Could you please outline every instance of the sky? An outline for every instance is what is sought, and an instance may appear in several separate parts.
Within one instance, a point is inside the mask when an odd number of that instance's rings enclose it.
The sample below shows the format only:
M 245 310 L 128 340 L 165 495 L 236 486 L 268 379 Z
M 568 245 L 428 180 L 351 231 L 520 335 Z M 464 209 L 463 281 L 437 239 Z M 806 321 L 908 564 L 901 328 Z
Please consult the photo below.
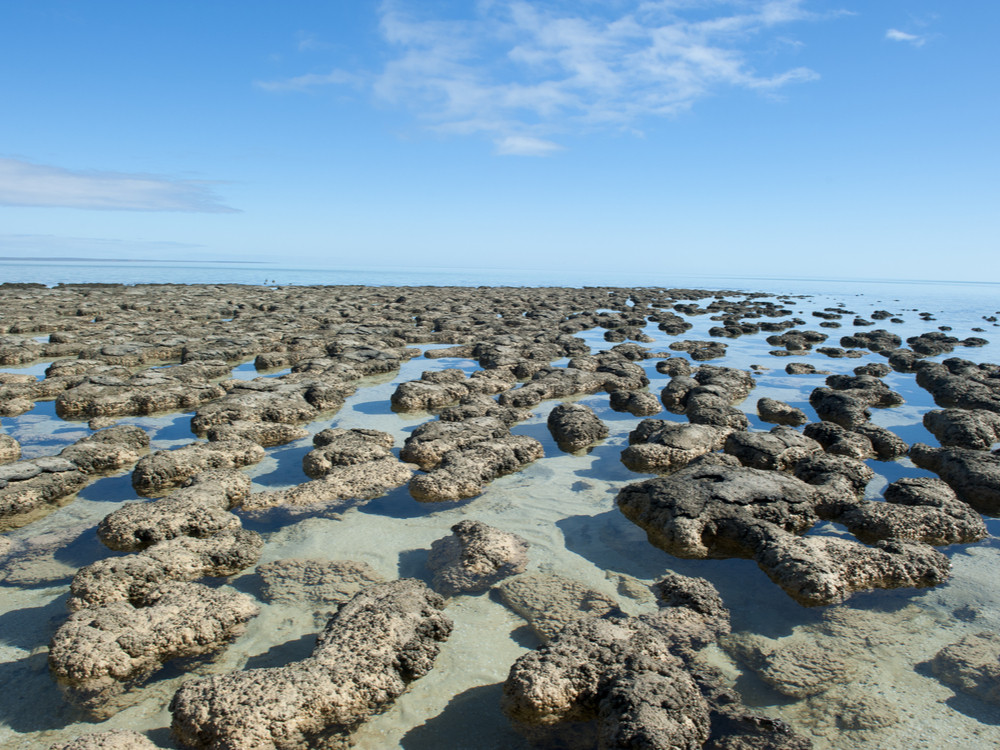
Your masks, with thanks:
M 939 279 L 1000 282 L 1000 4 L 992 0 L 843 0 L 608 0 L 240 1 L 4 0 L 0 3 L 0 257 L 250 260 L 323 267 L 462 267 L 803 277 Z

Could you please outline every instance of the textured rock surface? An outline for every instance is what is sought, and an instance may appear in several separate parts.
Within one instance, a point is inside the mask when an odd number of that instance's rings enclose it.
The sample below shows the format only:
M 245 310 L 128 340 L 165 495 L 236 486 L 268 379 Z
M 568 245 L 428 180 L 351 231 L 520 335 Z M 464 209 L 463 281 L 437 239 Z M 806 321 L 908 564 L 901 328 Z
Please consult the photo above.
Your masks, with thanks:
M 130 730 L 118 729 L 113 729 L 107 731 L 90 733 L 77 738 L 67 743 L 59 743 L 51 746 L 48 750 L 158 750 L 158 746 L 149 740 L 146 736 Z
M 335 609 L 339 605 L 349 600 L 361 590 L 384 580 L 373 568 L 366 563 L 347 560 L 294 559 L 277 560 L 257 567 L 256 571 L 263 581 L 261 595 L 265 602 L 281 604 L 294 604 L 307 603 L 315 606 Z
M 630 470 L 647 473 L 664 473 L 674 471 L 681 468 L 697 457 L 721 448 L 732 430 L 727 427 L 717 427 L 650 419 L 645 419 L 629 435 L 629 446 L 622 452 L 621 460 Z
M 856 666 L 850 659 L 830 648 L 824 648 L 814 643 L 802 642 L 780 645 L 763 637 L 746 633 L 725 636 L 721 643 L 729 653 L 752 669 L 766 682 L 783 694 L 795 698 L 802 698 L 827 691 L 836 684 L 846 683 L 854 677 Z
M 757 413 L 763 421 L 782 425 L 795 426 L 804 424 L 808 421 L 808 417 L 803 411 L 784 402 L 774 399 L 765 397 L 757 400 Z
M 443 600 L 417 580 L 405 579 L 368 587 L 340 608 L 320 635 L 311 657 L 279 668 L 251 670 L 187 681 L 177 692 L 170 705 L 173 716 L 172 731 L 184 745 L 199 748 L 310 748 L 321 742 L 330 747 L 347 746 L 351 732 L 373 714 L 381 711 L 407 689 L 409 683 L 430 672 L 441 645 L 453 628 L 450 620 L 442 614 Z
M 213 589 L 198 583 L 172 582 L 146 590 L 140 600 L 115 602 L 106 606 L 74 612 L 53 636 L 49 653 L 50 671 L 70 701 L 97 717 L 106 717 L 118 709 L 121 694 L 156 671 L 163 662 L 180 657 L 201 656 L 218 650 L 243 631 L 246 622 L 257 614 L 259 608 L 250 596 L 227 589 Z
M 979 514 L 959 499 L 947 484 L 937 478 L 904 478 L 891 483 L 884 491 L 885 502 L 864 501 L 849 507 L 835 519 L 861 540 L 868 543 L 890 538 L 936 545 L 977 542 L 987 536 L 986 526 Z
M 413 477 L 413 468 L 391 456 L 373 461 L 336 467 L 322 478 L 307 482 L 285 489 L 253 493 L 241 504 L 244 510 L 255 511 L 278 506 L 296 507 L 301 508 L 309 506 L 338 506 L 344 510 L 380 496 L 392 489 L 403 485 Z
M 547 427 L 561 450 L 572 453 L 583 449 L 608 436 L 610 430 L 596 415 L 590 407 L 582 404 L 561 403 L 551 410 L 547 419 Z
M 497 592 L 504 603 L 527 620 L 537 635 L 544 641 L 552 638 L 569 623 L 584 618 L 602 617 L 619 611 L 617 602 L 610 597 L 573 580 L 561 576 L 546 574 L 526 574 L 508 580 L 497 586 Z
M 965 637 L 941 649 L 933 658 L 930 663 L 932 671 L 939 680 L 981 700 L 1000 705 L 1000 635 L 990 632 L 980 632 Z
M 132 475 L 132 484 L 138 494 L 148 496 L 160 494 L 173 487 L 181 485 L 194 476 L 209 469 L 238 468 L 260 462 L 267 455 L 261 445 L 248 440 L 235 439 L 215 442 L 198 442 L 173 450 L 158 451 L 140 460 L 136 465 Z
M 892 541 L 870 548 L 856 542 L 828 537 L 798 537 L 818 520 L 817 508 L 838 505 L 829 495 L 842 492 L 839 487 L 814 486 L 780 473 L 697 461 L 676 474 L 629 485 L 618 493 L 617 504 L 624 514 L 647 532 L 648 541 L 675 556 L 693 558 L 720 557 L 746 557 L 754 559 L 771 578 L 801 604 L 816 605 L 845 600 L 854 590 L 934 585 L 948 578 L 948 559 L 928 546 Z
M 919 443 L 912 446 L 909 454 L 912 461 L 919 467 L 933 472 L 950 485 L 959 497 L 980 512 L 991 515 L 1000 515 L 1000 455 L 975 450 L 959 448 L 935 448 Z
M 979 450 L 990 450 L 992 446 L 1000 441 L 1000 413 L 979 409 L 945 409 L 943 410 L 931 410 L 924 415 L 923 424 L 939 441 L 942 446 L 957 447 Z
M 778 425 L 766 433 L 741 431 L 733 432 L 727 437 L 724 447 L 726 453 L 737 458 L 742 465 L 752 468 L 788 471 L 805 458 L 822 450 L 821 445 L 809 437 L 788 426 Z
M 160 542 L 137 554 L 103 559 L 82 568 L 77 573 L 72 582 L 67 607 L 74 610 L 104 606 L 116 602 L 141 601 L 146 599 L 149 591 L 169 581 L 191 581 L 208 576 L 227 576 L 232 575 L 256 563 L 263 547 L 263 540 L 257 532 L 241 529 L 227 529 L 207 538 L 194 538 L 183 536 Z
M 543 448 L 537 440 L 526 436 L 515 435 L 475 443 L 466 448 L 449 451 L 438 466 L 429 473 L 414 476 L 409 485 L 411 495 L 416 499 L 423 502 L 453 501 L 474 497 L 480 494 L 488 483 L 501 476 L 515 472 L 544 455 Z
M 505 578 L 524 572 L 528 561 L 528 543 L 519 536 L 505 532 L 477 521 L 464 520 L 451 527 L 453 535 L 434 541 L 428 556 L 427 567 L 434 572 L 433 589 L 446 596 L 484 591 Z
M 127 503 L 98 523 L 97 535 L 109 549 L 129 552 L 141 550 L 153 544 L 180 536 L 205 538 L 226 529 L 240 528 L 240 521 L 230 510 L 248 497 L 251 490 L 251 482 L 248 476 L 236 470 L 218 469 L 198 474 L 190 479 L 187 486 L 174 491 L 171 495 L 149 503 Z
M 628 412 L 635 416 L 650 416 L 659 413 L 662 408 L 658 399 L 652 393 L 639 391 L 617 390 L 611 392 L 609 402 L 612 409 L 619 412 Z

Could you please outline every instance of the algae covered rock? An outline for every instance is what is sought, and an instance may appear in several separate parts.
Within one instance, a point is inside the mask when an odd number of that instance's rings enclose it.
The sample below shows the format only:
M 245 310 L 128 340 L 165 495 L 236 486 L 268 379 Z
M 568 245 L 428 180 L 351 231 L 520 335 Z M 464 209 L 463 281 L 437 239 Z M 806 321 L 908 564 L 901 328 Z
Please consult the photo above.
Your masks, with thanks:
M 189 681 L 178 690 L 170 705 L 173 734 L 186 746 L 198 748 L 310 748 L 321 742 L 330 747 L 347 747 L 351 732 L 372 715 L 383 710 L 408 688 L 408 684 L 430 672 L 442 642 L 448 638 L 453 624 L 442 612 L 443 600 L 418 580 L 404 579 L 366 588 L 340 608 L 320 635 L 311 657 L 280 667 L 211 676 Z

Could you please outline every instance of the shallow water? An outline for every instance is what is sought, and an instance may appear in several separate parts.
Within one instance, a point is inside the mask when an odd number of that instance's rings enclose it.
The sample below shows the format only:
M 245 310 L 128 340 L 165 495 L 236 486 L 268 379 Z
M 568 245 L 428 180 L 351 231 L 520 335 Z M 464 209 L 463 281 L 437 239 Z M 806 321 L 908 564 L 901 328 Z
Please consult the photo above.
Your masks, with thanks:
M 867 645 L 853 656 L 858 674 L 845 689 L 810 700 L 793 700 L 779 694 L 716 648 L 710 655 L 742 693 L 746 702 L 787 720 L 819 748 L 932 748 L 946 743 L 966 749 L 1000 746 L 1000 709 L 954 691 L 932 677 L 924 664 L 943 646 L 967 634 L 1000 627 L 1000 546 L 992 536 L 981 543 L 944 548 L 954 564 L 951 581 L 932 589 L 858 593 L 841 607 L 851 625 L 834 638 L 816 629 L 828 608 L 803 609 L 748 560 L 679 560 L 649 545 L 643 532 L 617 512 L 613 500 L 621 486 L 645 477 L 625 469 L 618 458 L 639 418 L 610 410 L 606 393 L 575 399 L 592 407 L 611 429 L 610 436 L 585 454 L 562 454 L 549 435 L 544 420 L 557 401 L 542 402 L 513 432 L 541 440 L 546 457 L 490 485 L 480 497 L 458 503 L 420 504 L 402 488 L 344 513 L 273 511 L 243 519 L 246 526 L 262 533 L 267 541 L 260 564 L 289 557 L 363 560 L 388 579 L 406 575 L 431 580 L 425 565 L 427 550 L 459 520 L 470 517 L 522 536 L 531 543 L 529 572 L 558 573 L 616 597 L 628 613 L 654 610 L 653 601 L 628 598 L 630 580 L 652 585 L 666 570 L 710 579 L 732 613 L 733 627 L 789 642 L 811 640 L 835 651 L 857 640 Z M 65 599 L 75 569 L 109 555 L 93 535 L 97 522 L 125 502 L 137 500 L 126 473 L 93 482 L 70 504 L 7 536 L 24 545 L 3 570 L 0 619 L 0 747 L 41 748 L 101 728 L 126 727 L 145 731 L 160 747 L 173 747 L 166 707 L 177 686 L 191 675 L 168 666 L 140 694 L 141 700 L 100 725 L 84 722 L 63 700 L 47 672 L 46 643 L 66 618 Z M 432 671 L 355 735 L 359 748 L 527 748 L 499 711 L 500 687 L 513 660 L 539 643 L 523 620 L 487 594 L 451 599 L 446 611 L 456 624 Z M 876 323 L 904 338 L 950 324 L 957 338 L 978 334 L 992 341 L 982 349 L 957 348 L 951 355 L 979 361 L 1000 361 L 1000 331 L 981 318 L 994 312 L 963 297 L 952 305 L 922 306 L 933 294 L 904 302 L 886 296 L 879 295 L 818 296 L 789 305 L 812 328 L 830 333 L 829 346 L 855 331 L 848 314 L 841 329 L 821 329 L 809 312 L 842 303 L 863 317 L 883 307 L 906 319 L 904 324 Z M 867 353 L 862 359 L 834 359 L 812 352 L 805 356 L 773 358 L 763 333 L 729 340 L 727 358 L 707 362 L 743 368 L 758 364 L 757 387 L 743 405 L 754 429 L 770 429 L 753 412 L 757 399 L 767 396 L 787 401 L 817 419 L 807 399 L 824 375 L 786 375 L 784 368 L 790 361 L 806 361 L 839 374 L 883 357 Z M 308 655 L 318 628 L 311 609 L 265 604 L 244 635 L 196 674 L 278 665 Z M 313 434 L 329 426 L 374 428 L 394 435 L 397 449 L 413 428 L 433 417 L 428 414 L 395 414 L 387 406 L 397 383 L 417 378 L 423 370 L 478 366 L 470 360 L 420 358 L 405 363 L 397 374 L 366 379 L 337 414 L 307 426 Z M 26 457 L 51 454 L 89 432 L 86 423 L 57 420 L 51 403 L 42 403 L 24 416 L 2 419 L 3 429 L 21 442 Z M 902 407 L 874 411 L 873 420 L 912 442 L 937 443 L 919 421 L 932 402 L 910 375 L 892 373 L 884 380 L 907 399 Z M 259 491 L 307 481 L 300 464 L 312 441 L 306 438 L 268 450 L 268 458 L 247 470 Z M 899 718 L 886 728 L 863 730 L 838 727 L 836 707 L 848 699 L 885 701 Z M 123 419 L 150 431 L 154 450 L 190 443 L 190 413 Z M 876 497 L 886 483 L 902 476 L 929 476 L 906 459 L 891 463 L 868 462 L 877 473 L 868 493 Z M 678 338 L 707 339 L 707 329 L 719 323 L 701 315 L 688 317 L 695 327 L 680 337 L 667 337 L 650 324 L 654 352 Z M 257 593 L 260 581 L 252 569 L 228 581 L 239 590 Z M 643 363 L 656 394 L 668 381 L 648 359 Z M 595 350 L 610 347 L 598 329 L 580 334 Z M 235 377 L 253 377 L 252 364 L 236 367 Z M 935 313 L 938 321 L 922 322 L 914 309 Z M 834 524 L 822 524 L 814 533 L 842 533 Z M 12 371 L 43 372 L 47 363 Z M 992 535 L 1000 531 L 997 520 L 988 520 Z M 657 418 L 686 420 L 663 412 Z

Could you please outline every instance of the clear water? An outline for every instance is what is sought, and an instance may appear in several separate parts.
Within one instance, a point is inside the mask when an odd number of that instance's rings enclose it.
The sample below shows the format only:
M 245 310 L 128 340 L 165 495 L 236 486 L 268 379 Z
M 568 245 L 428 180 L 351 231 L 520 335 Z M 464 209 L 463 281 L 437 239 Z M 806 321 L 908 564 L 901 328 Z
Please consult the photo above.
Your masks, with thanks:
M 544 425 L 551 401 L 533 409 L 534 417 L 513 430 L 541 440 L 546 456 L 519 473 L 496 480 L 480 497 L 461 503 L 419 504 L 402 488 L 342 515 L 274 512 L 244 521 L 267 538 L 262 563 L 289 557 L 352 559 L 369 563 L 386 577 L 414 576 L 430 580 L 425 564 L 428 547 L 461 518 L 474 518 L 522 536 L 532 544 L 530 570 L 570 576 L 619 599 L 626 610 L 638 614 L 654 605 L 624 596 L 618 585 L 623 576 L 649 585 L 668 570 L 711 579 L 732 611 L 733 628 L 836 650 L 866 644 L 850 653 L 858 672 L 850 685 L 809 701 L 784 698 L 716 649 L 710 655 L 751 704 L 789 721 L 820 748 L 991 748 L 1000 745 L 1000 710 L 939 683 L 924 665 L 940 648 L 966 634 L 1000 628 L 1000 550 L 993 536 L 977 544 L 945 548 L 954 565 L 951 581 L 934 589 L 860 593 L 844 605 L 853 627 L 833 637 L 815 629 L 826 608 L 802 609 L 767 579 L 752 562 L 679 560 L 647 544 L 644 534 L 614 508 L 614 496 L 623 485 L 643 477 L 623 467 L 618 457 L 639 418 L 610 411 L 606 393 L 582 398 L 609 426 L 612 434 L 584 456 L 560 453 Z M 47 673 L 45 647 L 66 616 L 65 598 L 74 570 L 109 554 L 94 537 L 95 524 L 126 501 L 136 500 L 127 473 L 95 481 L 73 502 L 28 527 L 7 533 L 21 551 L 2 571 L 0 603 L 0 747 L 42 748 L 100 728 L 127 727 L 145 731 L 159 746 L 170 747 L 168 702 L 186 674 L 167 667 L 141 694 L 136 704 L 99 725 L 85 723 L 63 700 Z M 499 711 L 500 687 L 513 660 L 538 644 L 522 620 L 488 595 L 453 598 L 446 611 L 457 625 L 431 673 L 356 735 L 360 748 L 527 748 Z M 756 279 L 644 279 L 629 284 L 742 289 L 815 296 L 789 303 L 813 329 L 820 323 L 809 312 L 842 303 L 863 317 L 882 307 L 900 315 L 905 324 L 877 323 L 905 337 L 950 324 L 956 337 L 979 335 L 992 341 L 982 349 L 957 349 L 955 355 L 978 361 L 1000 361 L 1000 329 L 982 319 L 1000 309 L 1000 286 L 984 284 Z M 0 281 L 143 281 L 276 283 L 618 285 L 614 277 L 573 280 L 513 272 L 464 271 L 401 273 L 248 268 L 182 265 L 164 271 L 161 264 L 78 267 L 0 263 Z M 200 673 L 277 665 L 307 655 L 317 628 L 311 610 L 266 605 L 246 633 Z M 881 358 L 831 359 L 819 354 L 789 358 L 771 357 L 763 334 L 728 341 L 728 358 L 711 362 L 746 368 L 759 364 L 758 386 L 744 404 L 754 428 L 768 429 L 754 414 L 755 400 L 766 395 L 793 403 L 815 419 L 807 397 L 823 376 L 788 376 L 783 368 L 790 361 L 807 361 L 835 373 Z M 428 369 L 476 367 L 471 360 L 415 358 L 395 374 L 367 379 L 334 418 L 308 425 L 313 433 L 330 426 L 375 428 L 393 434 L 399 447 L 409 432 L 431 415 L 392 413 L 387 402 L 396 385 Z M 26 456 L 51 454 L 89 432 L 85 422 L 62 422 L 44 401 L 25 416 L 2 419 L 3 429 L 21 442 Z M 912 442 L 936 443 L 919 422 L 930 401 L 909 375 L 891 374 L 886 381 L 908 399 L 899 409 L 876 410 L 874 419 Z M 269 450 L 266 461 L 248 469 L 259 490 L 305 482 L 300 460 L 312 445 L 308 438 Z M 839 727 L 834 713 L 846 697 L 887 703 L 899 720 L 882 729 L 854 730 Z M 177 447 L 192 440 L 187 413 L 130 420 L 150 432 L 155 448 Z M 927 475 L 905 459 L 891 464 L 870 463 L 879 475 L 869 488 L 874 495 L 893 478 Z M 708 338 L 709 316 L 693 316 L 687 338 Z M 229 583 L 253 594 L 260 584 L 251 569 Z M 582 334 L 595 350 L 606 347 L 601 329 Z M 648 326 L 655 351 L 675 340 Z M 655 394 L 667 381 L 645 362 Z M 830 329 L 832 342 L 854 330 L 847 315 L 843 329 Z M 243 364 L 233 376 L 253 377 L 252 365 Z M 937 321 L 922 322 L 915 311 L 933 312 Z M 1000 521 L 987 520 L 992 534 L 1000 533 Z M 17 370 L 36 373 L 47 363 Z

